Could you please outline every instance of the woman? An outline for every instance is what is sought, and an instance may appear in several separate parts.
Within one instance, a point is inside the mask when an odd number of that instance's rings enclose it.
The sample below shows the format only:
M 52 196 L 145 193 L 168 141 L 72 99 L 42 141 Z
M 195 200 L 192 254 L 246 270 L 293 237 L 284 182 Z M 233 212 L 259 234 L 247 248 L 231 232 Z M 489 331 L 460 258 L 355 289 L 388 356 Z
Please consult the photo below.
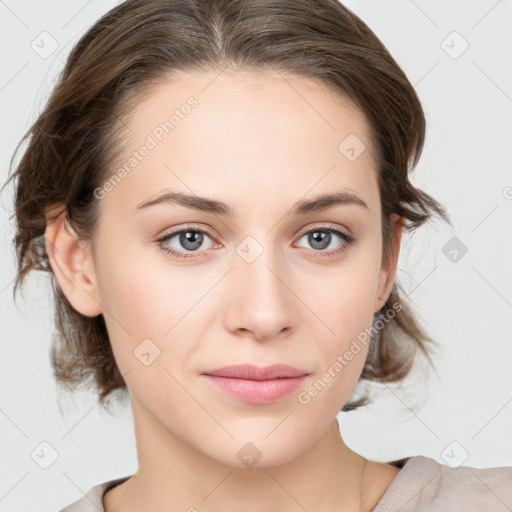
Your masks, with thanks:
M 275 1 L 126 1 L 103 16 L 75 46 L 46 108 L 29 132 L 30 141 L 16 170 L 16 245 L 19 261 L 17 287 L 31 269 L 47 269 L 55 279 L 58 339 L 51 355 L 57 380 L 72 387 L 94 379 L 102 405 L 117 393 L 129 394 L 134 417 L 139 465 L 136 474 L 97 485 L 65 511 L 274 510 L 346 511 L 429 510 L 482 510 L 510 491 L 512 468 L 451 468 L 421 455 L 385 463 L 365 459 L 345 445 L 336 420 L 337 413 L 363 406 L 369 397 L 350 400 L 359 381 L 398 382 L 408 374 L 417 350 L 428 357 L 434 343 L 422 330 L 394 282 L 403 228 L 414 230 L 436 214 L 450 222 L 441 204 L 408 181 L 409 166 L 418 163 L 425 136 L 425 118 L 414 88 L 378 39 L 358 17 L 334 0 Z

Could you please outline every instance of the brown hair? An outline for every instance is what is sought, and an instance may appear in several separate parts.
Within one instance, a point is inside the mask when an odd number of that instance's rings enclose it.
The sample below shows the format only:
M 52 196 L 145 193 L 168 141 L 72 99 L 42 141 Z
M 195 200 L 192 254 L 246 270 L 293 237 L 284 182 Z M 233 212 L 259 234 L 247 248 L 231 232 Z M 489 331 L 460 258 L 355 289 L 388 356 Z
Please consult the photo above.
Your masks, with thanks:
M 405 229 L 412 230 L 429 220 L 434 212 L 450 224 L 447 214 L 437 201 L 411 184 L 408 177 L 409 166 L 415 167 L 423 149 L 426 123 L 422 107 L 411 83 L 381 42 L 362 20 L 336 0 L 128 0 L 105 14 L 75 45 L 44 110 L 17 147 L 15 157 L 23 141 L 28 144 L 10 180 L 16 179 L 15 199 L 17 270 L 13 296 L 30 270 L 44 270 L 54 275 L 45 250 L 46 208 L 51 205 L 65 205 L 70 224 L 81 239 L 92 241 L 98 213 L 98 201 L 92 192 L 112 175 L 116 136 L 119 120 L 144 90 L 176 70 L 210 70 L 230 66 L 236 69 L 276 69 L 315 79 L 352 101 L 362 112 L 368 122 L 377 165 L 382 211 L 383 261 L 390 255 L 393 232 L 389 217 L 394 212 L 405 218 Z M 53 275 L 52 279 L 56 312 L 56 330 L 51 350 L 51 360 L 57 382 L 71 390 L 95 381 L 102 407 L 116 391 L 126 395 L 126 385 L 114 359 L 103 316 L 85 317 L 72 308 Z M 364 381 L 397 382 L 409 373 L 418 349 L 432 362 L 429 353 L 436 343 L 426 335 L 411 310 L 404 301 L 395 282 L 387 302 L 375 316 L 374 322 L 391 310 L 395 315 L 371 338 L 367 360 L 360 376 Z M 352 410 L 369 402 L 366 397 L 344 405 L 343 411 Z

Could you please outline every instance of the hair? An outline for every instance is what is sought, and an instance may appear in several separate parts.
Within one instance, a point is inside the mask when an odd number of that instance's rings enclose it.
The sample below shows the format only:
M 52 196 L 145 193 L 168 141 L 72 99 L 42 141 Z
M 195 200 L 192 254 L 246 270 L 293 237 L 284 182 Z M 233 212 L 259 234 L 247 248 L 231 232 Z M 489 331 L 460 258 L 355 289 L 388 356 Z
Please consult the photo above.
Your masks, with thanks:
M 46 222 L 63 211 L 80 239 L 93 241 L 99 206 L 93 191 L 113 175 L 120 121 L 144 92 L 151 92 L 151 86 L 179 71 L 212 71 L 229 67 L 235 70 L 278 70 L 317 80 L 359 108 L 368 123 L 376 164 L 381 202 L 383 262 L 390 256 L 394 232 L 389 216 L 394 213 L 402 216 L 405 230 L 413 231 L 436 214 L 451 224 L 444 207 L 428 194 L 414 187 L 407 174 L 418 163 L 424 144 L 426 121 L 419 98 L 407 77 L 378 38 L 360 18 L 336 0 L 128 0 L 110 10 L 85 33 L 72 50 L 44 109 L 17 146 L 11 166 L 23 142 L 27 146 L 7 183 L 15 179 L 14 210 L 16 225 L 14 240 L 17 258 L 17 271 L 13 296 L 31 270 L 50 272 L 55 302 L 55 328 L 51 349 L 51 364 L 58 384 L 72 391 L 95 384 L 100 403 L 106 410 L 109 396 L 127 394 L 127 387 L 114 358 L 103 316 L 87 317 L 80 314 L 69 303 L 55 278 L 45 248 Z M 399 381 L 409 374 L 418 350 L 432 363 L 430 355 L 437 343 L 426 334 L 404 298 L 395 279 L 390 296 L 374 318 L 374 322 L 391 312 L 393 317 L 372 334 L 367 358 L 359 380 L 390 383 Z M 366 396 L 356 401 L 347 401 L 342 411 L 352 410 L 369 403 Z M 60 209 L 48 216 L 47 207 L 60 204 Z

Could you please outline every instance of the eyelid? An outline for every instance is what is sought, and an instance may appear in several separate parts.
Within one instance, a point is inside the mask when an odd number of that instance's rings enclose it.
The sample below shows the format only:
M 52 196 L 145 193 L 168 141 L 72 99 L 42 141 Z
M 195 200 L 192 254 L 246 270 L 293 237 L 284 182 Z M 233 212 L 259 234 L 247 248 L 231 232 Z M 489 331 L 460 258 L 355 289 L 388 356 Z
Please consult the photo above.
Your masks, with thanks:
M 189 253 L 186 251 L 180 251 L 167 246 L 166 242 L 183 232 L 190 231 L 196 231 L 202 233 L 206 233 L 213 241 L 214 245 L 218 245 L 217 238 L 212 229 L 206 226 L 202 226 L 190 224 L 186 224 L 178 228 L 174 228 L 158 237 L 155 241 L 159 248 L 164 252 L 171 255 L 175 260 L 195 259 L 201 257 L 202 253 L 209 252 L 204 250 L 195 255 L 193 252 Z
M 327 223 L 319 223 L 310 225 L 302 229 L 295 237 L 294 241 L 299 238 L 306 234 L 315 229 L 331 229 L 342 232 L 347 238 L 351 239 L 355 238 L 351 234 L 344 229 L 336 225 L 331 224 Z M 196 230 L 202 232 L 206 232 L 212 239 L 216 239 L 217 237 L 212 229 L 206 226 L 202 226 L 191 224 L 185 224 L 184 226 L 172 230 L 163 234 L 159 237 L 157 241 L 179 233 L 188 229 L 192 230 Z
M 185 224 L 180 227 L 175 229 L 173 228 L 167 232 L 166 232 L 160 236 L 159 235 L 159 239 L 166 238 L 170 236 L 175 235 L 183 231 L 187 231 L 187 230 L 203 232 L 207 233 L 213 240 L 217 238 L 213 230 L 206 226 L 190 224 Z
M 318 223 L 304 227 L 294 239 L 292 246 L 305 235 L 317 230 L 331 231 L 342 240 L 342 245 L 340 248 L 324 252 L 305 248 L 307 252 L 315 254 L 315 256 L 323 258 L 335 257 L 345 251 L 350 245 L 354 244 L 357 240 L 352 234 L 343 228 L 329 223 Z M 206 233 L 212 240 L 214 244 L 218 244 L 217 237 L 212 229 L 206 226 L 202 226 L 190 224 L 185 225 L 172 230 L 160 236 L 156 241 L 162 250 L 173 255 L 176 259 L 199 258 L 204 253 L 209 252 L 206 250 L 200 251 L 197 255 L 183 251 L 178 251 L 165 246 L 165 241 L 170 239 L 178 234 L 188 230 Z
M 351 240 L 355 240 L 355 238 L 345 229 L 337 225 L 326 223 L 319 223 L 317 224 L 310 225 L 305 228 L 301 230 L 299 235 L 297 235 L 297 238 L 301 238 L 303 235 L 308 233 L 315 229 L 322 230 L 326 230 L 331 229 L 335 231 L 340 232 L 344 235 Z

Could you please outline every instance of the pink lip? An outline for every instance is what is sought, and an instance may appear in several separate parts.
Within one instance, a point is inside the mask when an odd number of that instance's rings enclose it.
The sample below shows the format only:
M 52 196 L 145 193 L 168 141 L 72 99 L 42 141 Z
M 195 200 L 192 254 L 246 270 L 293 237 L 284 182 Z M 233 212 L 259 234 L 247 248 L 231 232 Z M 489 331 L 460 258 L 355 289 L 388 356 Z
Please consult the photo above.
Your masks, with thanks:
M 237 365 L 220 368 L 203 374 L 208 380 L 219 389 L 245 402 L 259 404 L 271 403 L 279 400 L 296 390 L 307 376 L 307 372 L 287 365 L 277 364 L 261 368 L 251 365 Z

